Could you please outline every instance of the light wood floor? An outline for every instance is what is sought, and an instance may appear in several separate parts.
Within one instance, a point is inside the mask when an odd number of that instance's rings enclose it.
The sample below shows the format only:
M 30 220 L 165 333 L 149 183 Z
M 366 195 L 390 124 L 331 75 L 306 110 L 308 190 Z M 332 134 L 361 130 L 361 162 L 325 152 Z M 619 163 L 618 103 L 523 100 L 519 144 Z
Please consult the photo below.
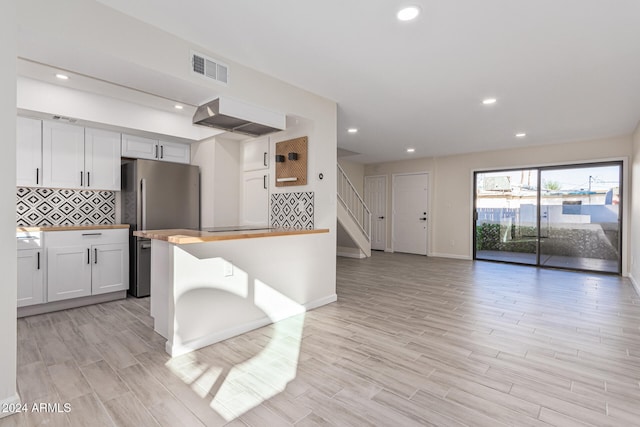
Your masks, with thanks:
M 171 360 L 163 351 L 163 340 L 152 331 L 147 299 L 133 299 L 27 318 L 18 321 L 18 387 L 24 402 L 71 403 L 70 413 L 28 413 L 1 419 L 0 426 L 54 425 L 95 426 L 171 426 L 230 425 L 273 426 L 288 425 L 387 426 L 442 425 L 497 426 L 501 425 L 620 426 L 640 425 L 640 300 L 626 279 L 615 276 L 538 269 L 497 263 L 451 260 L 399 254 L 376 253 L 368 260 L 338 258 L 338 302 L 288 320 Z

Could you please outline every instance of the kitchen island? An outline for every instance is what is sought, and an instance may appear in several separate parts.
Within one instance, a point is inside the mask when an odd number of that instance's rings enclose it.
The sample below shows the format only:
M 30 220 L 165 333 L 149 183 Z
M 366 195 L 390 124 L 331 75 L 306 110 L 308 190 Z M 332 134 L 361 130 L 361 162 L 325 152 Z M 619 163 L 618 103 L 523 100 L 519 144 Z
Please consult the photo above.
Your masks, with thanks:
M 133 232 L 136 236 L 151 239 L 151 315 L 154 319 L 154 330 L 167 339 L 165 350 L 172 356 L 180 355 L 335 301 L 337 297 L 334 276 L 326 273 L 325 267 L 321 262 L 323 244 L 316 244 L 319 240 L 332 238 L 328 229 L 278 229 L 267 228 L 243 230 L 146 230 Z

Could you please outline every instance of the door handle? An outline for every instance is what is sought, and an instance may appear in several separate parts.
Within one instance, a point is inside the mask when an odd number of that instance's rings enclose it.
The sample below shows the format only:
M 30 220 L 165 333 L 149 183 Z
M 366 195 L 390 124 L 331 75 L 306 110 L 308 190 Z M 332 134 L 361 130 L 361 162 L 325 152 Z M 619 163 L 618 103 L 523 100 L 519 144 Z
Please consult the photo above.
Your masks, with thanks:
M 267 164 L 267 154 L 269 153 L 265 152 L 264 151 L 263 158 L 263 164 L 266 168 Z
M 155 145 L 154 149 L 155 147 L 154 158 L 156 158 L 157 160 L 158 156 L 158 145 Z
M 87 187 L 90 187 L 90 172 L 87 172 Z
M 36 184 L 39 185 L 39 168 L 36 168 Z
M 40 252 L 37 252 L 37 270 L 40 270 Z
M 421 218 L 418 219 L 421 221 L 425 221 L 428 219 L 425 217 Z
M 141 226 L 144 231 L 146 228 L 146 179 L 141 179 L 140 184 L 141 191 L 140 193 L 141 217 Z
M 80 185 L 82 188 L 83 184 L 83 173 L 81 170 L 80 175 Z
M 90 264 L 90 248 L 87 248 L 87 264 Z
M 164 146 L 162 144 L 160 147 L 160 159 L 163 159 L 163 155 L 164 149 L 163 151 Z
M 378 219 L 383 219 L 386 217 L 382 216 L 379 216 Z
M 266 191 L 267 187 L 267 175 L 264 175 L 263 178 L 263 187 Z
M 94 248 L 94 264 L 97 264 L 97 248 Z

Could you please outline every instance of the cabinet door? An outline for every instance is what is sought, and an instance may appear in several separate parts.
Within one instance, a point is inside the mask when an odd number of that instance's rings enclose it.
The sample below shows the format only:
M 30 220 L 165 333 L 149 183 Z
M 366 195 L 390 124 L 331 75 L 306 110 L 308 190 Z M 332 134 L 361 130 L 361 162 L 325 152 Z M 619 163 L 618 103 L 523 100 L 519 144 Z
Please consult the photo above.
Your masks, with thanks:
M 61 123 L 44 121 L 43 126 L 43 186 L 55 188 L 82 188 L 84 181 L 84 128 Z
M 249 141 L 243 142 L 243 170 L 246 171 L 269 169 L 269 137 L 262 137 Z
M 21 250 L 17 251 L 18 255 L 17 270 L 17 306 L 20 307 L 44 303 L 44 278 L 41 255 L 41 250 L 33 249 Z
M 269 175 L 264 171 L 256 171 L 252 172 L 244 172 L 243 178 L 242 219 L 242 225 L 249 225 L 268 226 L 269 222 Z
M 122 134 L 122 148 L 121 152 L 123 157 L 146 159 L 158 159 L 158 140 L 136 136 Z
M 51 247 L 47 248 L 47 272 L 48 302 L 80 297 L 91 295 L 91 255 L 89 246 L 74 246 L 72 247 Z
M 128 259 L 128 243 L 115 244 L 93 245 L 91 250 L 93 259 L 91 281 L 92 294 L 94 295 L 117 291 L 127 290 L 129 288 L 128 277 L 129 260 Z
M 159 141 L 159 146 L 160 144 L 159 159 L 162 160 L 172 162 L 188 164 L 190 163 L 190 145 L 188 144 L 179 143 L 163 141 Z
M 85 188 L 96 190 L 105 190 L 120 191 L 121 173 L 120 162 L 121 139 L 119 133 L 96 129 L 85 128 L 85 171 L 86 175 L 84 184 Z
M 42 122 L 39 120 L 21 117 L 17 117 L 17 137 L 16 144 L 17 162 L 16 166 L 17 170 L 16 182 L 17 186 L 38 187 L 42 186 Z

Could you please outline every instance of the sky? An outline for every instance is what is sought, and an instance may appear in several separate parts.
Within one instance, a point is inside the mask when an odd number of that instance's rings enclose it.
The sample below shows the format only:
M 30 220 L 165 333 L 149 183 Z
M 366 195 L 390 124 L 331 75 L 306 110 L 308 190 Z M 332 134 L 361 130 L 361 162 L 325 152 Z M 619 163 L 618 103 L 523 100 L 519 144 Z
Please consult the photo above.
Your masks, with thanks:
M 589 189 L 589 182 L 591 182 L 591 191 L 597 191 L 608 190 L 614 187 L 619 187 L 620 165 L 611 165 L 609 166 L 586 167 L 555 169 L 546 169 L 541 171 L 541 175 L 543 186 L 545 182 L 556 182 L 560 184 L 559 191 L 577 191 Z M 537 184 L 537 170 L 517 170 L 513 171 L 506 171 L 482 173 L 478 173 L 478 187 L 482 188 L 487 178 L 500 181 L 505 179 L 499 177 L 508 177 L 512 186 L 530 185 L 535 188 Z

